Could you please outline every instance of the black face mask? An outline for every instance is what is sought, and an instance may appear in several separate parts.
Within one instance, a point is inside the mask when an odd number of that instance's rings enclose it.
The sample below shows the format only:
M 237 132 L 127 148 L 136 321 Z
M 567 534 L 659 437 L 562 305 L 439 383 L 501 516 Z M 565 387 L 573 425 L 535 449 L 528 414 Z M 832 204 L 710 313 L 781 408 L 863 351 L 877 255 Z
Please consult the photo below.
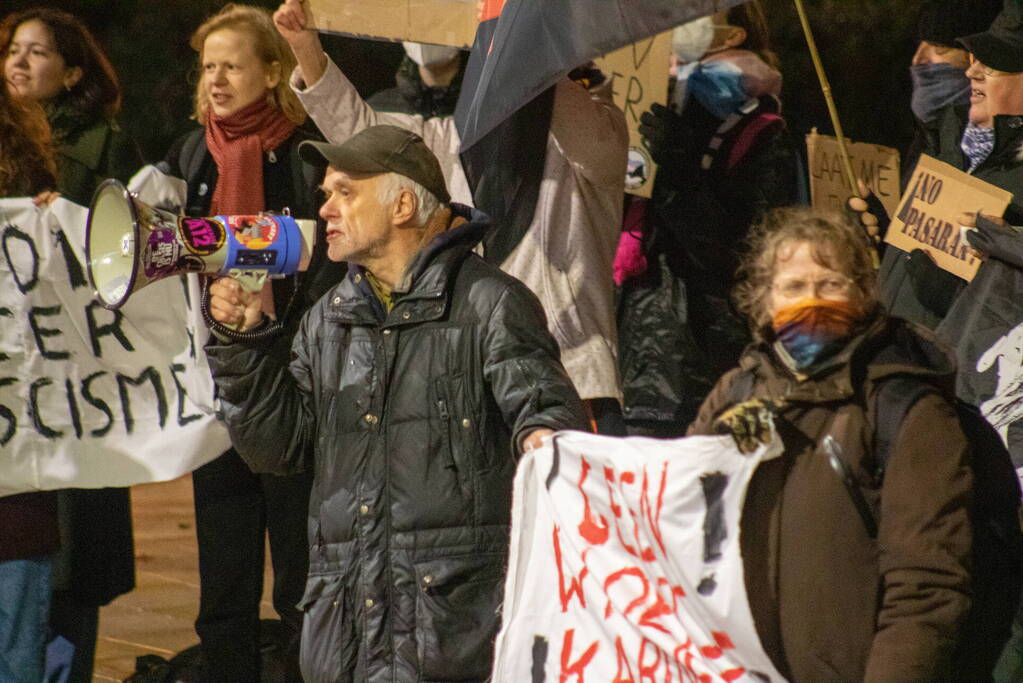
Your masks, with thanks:
M 935 119 L 939 111 L 948 106 L 958 104 L 969 104 L 970 83 L 963 69 L 947 63 L 928 63 L 910 66 L 910 74 L 913 86 L 911 102 L 911 107 L 914 114 L 922 123 L 929 123 Z

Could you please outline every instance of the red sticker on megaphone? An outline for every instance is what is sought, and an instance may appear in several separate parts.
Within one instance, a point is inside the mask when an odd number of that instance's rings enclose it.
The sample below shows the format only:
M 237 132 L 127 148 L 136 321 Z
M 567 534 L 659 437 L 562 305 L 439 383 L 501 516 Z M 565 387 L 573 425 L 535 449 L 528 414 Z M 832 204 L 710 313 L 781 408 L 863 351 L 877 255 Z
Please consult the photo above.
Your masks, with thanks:
M 181 240 L 192 253 L 202 256 L 210 256 L 223 247 L 226 237 L 226 230 L 222 222 L 209 218 L 181 217 L 179 221 Z
M 233 215 L 227 217 L 229 227 L 233 230 L 235 238 L 244 247 L 248 249 L 265 249 L 277 239 L 279 231 L 278 223 L 271 217 L 263 215 Z

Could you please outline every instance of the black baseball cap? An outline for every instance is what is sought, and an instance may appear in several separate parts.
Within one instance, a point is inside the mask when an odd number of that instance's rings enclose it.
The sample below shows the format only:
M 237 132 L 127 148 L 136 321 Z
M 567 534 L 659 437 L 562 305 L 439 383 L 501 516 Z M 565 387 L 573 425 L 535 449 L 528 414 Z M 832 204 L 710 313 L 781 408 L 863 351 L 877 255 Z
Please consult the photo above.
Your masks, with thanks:
M 986 31 L 959 38 L 958 42 L 978 60 L 986 66 L 996 70 L 1014 73 L 1023 72 L 1023 0 L 1006 0 L 1002 11 Z
M 450 197 L 438 160 L 419 135 L 411 131 L 393 125 L 378 125 L 364 129 L 340 145 L 311 141 L 303 141 L 299 147 L 300 156 L 305 162 L 318 167 L 328 166 L 347 173 L 376 174 L 392 172 L 405 176 L 426 188 L 442 203 L 450 203 Z

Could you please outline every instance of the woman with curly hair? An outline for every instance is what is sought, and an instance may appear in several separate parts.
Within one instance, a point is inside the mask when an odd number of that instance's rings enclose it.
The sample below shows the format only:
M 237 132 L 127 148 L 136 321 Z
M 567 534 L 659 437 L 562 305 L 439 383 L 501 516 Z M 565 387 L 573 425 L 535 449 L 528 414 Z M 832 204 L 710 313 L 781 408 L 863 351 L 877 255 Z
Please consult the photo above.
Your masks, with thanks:
M 124 182 L 142 164 L 137 149 L 113 121 L 121 105 L 120 85 L 109 60 L 83 23 L 66 12 L 48 8 L 36 8 L 10 14 L 0 24 L 0 40 L 6 96 L 44 109 L 57 151 L 56 183 L 45 187 L 78 204 L 87 206 L 98 183 L 111 176 Z M 100 606 L 135 587 L 129 489 L 125 488 L 100 489 L 69 489 L 58 492 L 62 546 L 55 566 L 53 602 L 50 613 L 52 640 L 48 647 L 47 676 L 69 681 L 91 681 Z
M 0 681 L 43 681 L 43 656 L 51 594 L 53 555 L 59 545 L 56 494 L 52 492 L 31 492 L 0 498 L 0 606 Z M 55 187 L 55 150 L 44 113 L 37 105 L 15 100 L 0 88 L 0 198 L 36 195 Z

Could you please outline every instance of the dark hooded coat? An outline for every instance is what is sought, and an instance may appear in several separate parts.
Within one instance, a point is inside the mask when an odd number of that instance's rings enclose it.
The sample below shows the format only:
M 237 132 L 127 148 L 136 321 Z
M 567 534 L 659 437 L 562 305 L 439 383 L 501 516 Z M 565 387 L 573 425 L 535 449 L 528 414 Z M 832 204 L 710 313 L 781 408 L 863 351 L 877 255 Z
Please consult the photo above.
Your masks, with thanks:
M 950 399 L 955 363 L 928 334 L 900 320 L 879 315 L 862 335 L 810 377 L 800 381 L 780 362 L 769 344 L 753 345 L 742 357 L 739 368 L 722 378 L 703 406 L 689 433 L 713 434 L 713 420 L 729 406 L 730 387 L 742 370 L 754 373 L 753 396 L 782 403 L 774 422 L 785 447 L 782 457 L 762 463 L 751 480 L 742 514 L 740 539 L 747 593 L 760 641 L 780 672 L 795 683 L 869 681 L 873 683 L 951 680 L 951 663 L 958 629 L 970 605 L 969 560 L 972 536 L 968 516 L 972 483 L 968 446 Z M 881 485 L 874 477 L 873 434 L 875 395 L 885 378 L 910 375 L 945 388 L 945 394 L 931 392 L 911 406 L 900 429 Z M 842 481 L 833 470 L 821 445 L 830 434 L 868 501 L 880 514 L 878 537 L 872 540 Z

